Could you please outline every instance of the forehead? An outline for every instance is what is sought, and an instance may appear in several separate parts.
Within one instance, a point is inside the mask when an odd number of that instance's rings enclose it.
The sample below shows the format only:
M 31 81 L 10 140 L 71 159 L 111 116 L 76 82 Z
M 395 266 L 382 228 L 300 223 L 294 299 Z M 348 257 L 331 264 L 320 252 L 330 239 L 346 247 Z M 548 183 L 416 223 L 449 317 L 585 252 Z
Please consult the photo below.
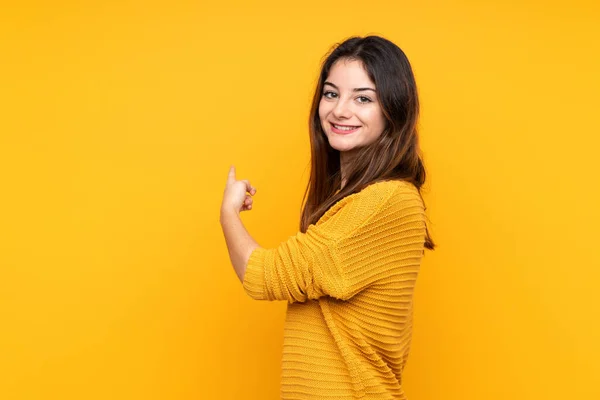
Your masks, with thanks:
M 340 59 L 334 63 L 329 72 L 327 80 L 333 83 L 340 88 L 345 88 L 352 89 L 358 87 L 376 87 L 370 79 L 361 61 L 357 60 Z

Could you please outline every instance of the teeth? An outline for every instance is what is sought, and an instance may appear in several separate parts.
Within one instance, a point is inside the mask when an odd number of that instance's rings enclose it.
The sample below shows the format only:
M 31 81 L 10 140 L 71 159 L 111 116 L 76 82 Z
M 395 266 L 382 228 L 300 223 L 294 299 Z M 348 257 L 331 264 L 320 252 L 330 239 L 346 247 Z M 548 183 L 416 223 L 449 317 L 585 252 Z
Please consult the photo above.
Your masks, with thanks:
M 334 128 L 335 127 L 340 130 L 353 130 L 359 127 L 356 126 L 352 127 L 347 127 L 339 126 L 334 124 Z

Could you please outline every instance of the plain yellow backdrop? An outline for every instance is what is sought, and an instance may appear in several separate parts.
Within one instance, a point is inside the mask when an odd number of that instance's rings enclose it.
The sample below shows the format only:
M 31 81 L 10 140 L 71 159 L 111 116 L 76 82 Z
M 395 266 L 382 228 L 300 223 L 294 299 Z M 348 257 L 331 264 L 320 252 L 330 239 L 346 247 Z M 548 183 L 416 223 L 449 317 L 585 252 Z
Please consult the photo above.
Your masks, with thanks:
M 0 399 L 279 399 L 279 378 L 285 302 L 255 302 L 245 294 L 230 264 L 219 224 L 219 208 L 229 166 L 235 163 L 239 179 L 249 179 L 258 190 L 252 212 L 242 214 L 249 231 L 262 246 L 274 246 L 297 232 L 301 201 L 309 170 L 307 115 L 321 59 L 331 46 L 352 35 L 379 34 L 395 42 L 406 52 L 414 68 L 423 107 L 419 130 L 429 178 L 424 193 L 436 250 L 425 255 L 416 293 L 414 339 L 403 383 L 410 400 L 600 399 L 600 328 L 599 181 L 600 5 L 594 1 L 361 1 L 283 3 L 173 1 L 3 2 L 0 20 Z

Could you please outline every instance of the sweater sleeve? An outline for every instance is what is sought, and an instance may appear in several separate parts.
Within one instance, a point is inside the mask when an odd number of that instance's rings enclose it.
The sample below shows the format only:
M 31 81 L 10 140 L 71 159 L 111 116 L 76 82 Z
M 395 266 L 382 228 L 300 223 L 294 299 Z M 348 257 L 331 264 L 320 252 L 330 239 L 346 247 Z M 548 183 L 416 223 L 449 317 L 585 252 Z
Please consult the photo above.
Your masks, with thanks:
M 415 188 L 404 182 L 389 181 L 372 184 L 360 192 L 341 200 L 326 213 L 317 224 L 310 225 L 305 233 L 299 232 L 276 247 L 269 249 L 258 247 L 250 255 L 242 285 L 249 296 L 258 300 L 285 300 L 291 303 L 317 299 L 323 296 L 346 300 L 379 280 L 388 278 L 394 274 L 394 269 L 401 268 L 401 260 L 407 257 L 422 257 L 425 231 L 423 204 Z

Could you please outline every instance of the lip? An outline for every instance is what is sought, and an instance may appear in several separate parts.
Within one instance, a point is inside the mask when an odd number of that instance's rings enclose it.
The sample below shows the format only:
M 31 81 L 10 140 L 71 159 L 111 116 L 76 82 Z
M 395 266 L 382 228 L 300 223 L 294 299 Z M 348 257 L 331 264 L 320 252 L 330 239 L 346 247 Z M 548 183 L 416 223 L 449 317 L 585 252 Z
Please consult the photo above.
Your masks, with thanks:
M 335 128 L 334 124 L 330 122 L 332 131 L 335 133 L 343 135 L 351 134 L 357 131 L 362 127 L 360 126 L 359 126 L 356 128 L 348 131 L 342 130 Z M 354 126 L 352 125 L 345 125 L 337 124 L 335 125 L 344 126 Z
M 330 124 L 334 125 L 333 124 L 340 126 L 348 127 L 352 126 L 356 126 L 358 125 L 353 125 L 345 124 L 335 123 L 330 121 L 329 120 Z

